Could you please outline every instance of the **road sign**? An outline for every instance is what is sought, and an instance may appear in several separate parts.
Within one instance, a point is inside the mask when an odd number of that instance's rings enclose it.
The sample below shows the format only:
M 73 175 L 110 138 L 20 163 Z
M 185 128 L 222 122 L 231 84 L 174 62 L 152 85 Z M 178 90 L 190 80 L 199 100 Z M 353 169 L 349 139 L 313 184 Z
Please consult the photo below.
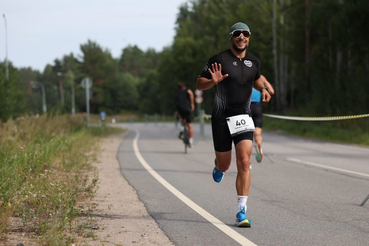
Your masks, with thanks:
M 195 98 L 195 102 L 199 104 L 201 104 L 203 101 L 203 97 L 201 96 L 196 96 Z
M 91 99 L 93 95 L 93 93 L 90 89 L 87 93 L 89 94 L 89 98 L 91 101 Z M 86 92 L 83 92 L 83 98 L 86 99 Z
M 195 101 L 197 104 L 201 104 L 203 101 L 203 96 L 202 98 L 203 91 L 201 90 L 196 89 L 195 92 L 196 98 L 195 96 Z
M 82 79 L 81 84 L 82 88 L 86 88 L 86 86 L 87 84 L 90 89 L 92 86 L 92 80 L 90 78 L 86 77 Z
M 195 95 L 198 96 L 202 96 L 203 95 L 203 91 L 201 90 L 196 89 L 195 91 Z

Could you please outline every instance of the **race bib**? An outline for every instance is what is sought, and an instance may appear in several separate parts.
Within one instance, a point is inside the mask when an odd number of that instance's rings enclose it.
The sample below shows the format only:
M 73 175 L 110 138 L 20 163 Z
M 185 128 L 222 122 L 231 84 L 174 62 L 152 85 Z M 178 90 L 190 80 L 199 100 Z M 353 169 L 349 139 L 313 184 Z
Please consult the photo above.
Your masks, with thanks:
M 245 114 L 240 114 L 242 115 L 238 115 L 226 118 L 227 120 L 228 127 L 232 136 L 238 135 L 238 134 L 255 130 L 254 122 L 250 116 Z

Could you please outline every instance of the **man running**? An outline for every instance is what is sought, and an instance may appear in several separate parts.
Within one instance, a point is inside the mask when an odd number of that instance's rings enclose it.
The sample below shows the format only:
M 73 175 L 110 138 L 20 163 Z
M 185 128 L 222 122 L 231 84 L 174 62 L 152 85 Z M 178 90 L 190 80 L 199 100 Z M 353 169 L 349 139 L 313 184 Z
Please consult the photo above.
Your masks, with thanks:
M 256 156 L 255 154 L 256 161 L 260 163 L 262 161 L 263 157 L 263 152 L 261 147 L 262 141 L 263 139 L 261 134 L 262 132 L 262 128 L 263 118 L 262 113 L 261 96 L 261 92 L 253 88 L 252 91 L 251 100 L 251 104 L 250 108 L 252 113 L 251 116 L 253 120 L 255 128 L 254 134 L 255 144 Z M 266 86 L 271 96 L 274 94 L 274 90 L 273 86 L 269 83 L 265 77 L 266 76 L 260 75 L 263 80 L 264 86 Z
M 223 178 L 225 173 L 229 168 L 231 164 L 231 160 L 232 140 L 235 146 L 237 169 L 236 187 L 238 202 L 236 218 L 236 226 L 243 227 L 251 227 L 251 221 L 246 217 L 247 203 L 251 179 L 250 170 L 250 157 L 252 150 L 254 125 L 251 118 L 250 103 L 251 92 L 253 87 L 262 92 L 262 102 L 269 102 L 271 97 L 263 83 L 263 81 L 260 77 L 260 72 L 261 62 L 257 57 L 253 56 L 246 52 L 249 42 L 251 33 L 249 27 L 243 23 L 239 22 L 231 26 L 229 33 L 229 37 L 231 45 L 230 49 L 224 51 L 210 58 L 206 66 L 197 79 L 197 89 L 202 90 L 206 90 L 214 87 L 216 93 L 213 106 L 212 115 L 212 129 L 213 141 L 215 152 L 215 166 L 213 172 L 213 177 L 214 181 L 219 183 Z
M 181 125 L 181 129 L 179 134 L 179 138 L 182 138 L 184 128 L 184 124 L 187 122 L 188 127 L 189 131 L 189 147 L 191 148 L 193 145 L 193 128 L 192 124 L 194 107 L 194 95 L 192 91 L 192 90 L 186 88 L 185 84 L 183 82 L 179 82 L 177 86 L 178 90 L 175 101 L 176 102 L 177 112 L 181 117 L 182 119 Z

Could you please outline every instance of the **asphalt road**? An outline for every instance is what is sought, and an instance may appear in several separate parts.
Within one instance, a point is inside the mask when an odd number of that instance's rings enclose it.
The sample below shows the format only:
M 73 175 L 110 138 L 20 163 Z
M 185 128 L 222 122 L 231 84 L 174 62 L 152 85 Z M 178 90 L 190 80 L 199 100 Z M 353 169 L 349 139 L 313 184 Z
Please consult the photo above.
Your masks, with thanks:
M 369 245 L 369 201 L 363 206 L 359 206 L 369 194 L 369 148 L 350 145 L 335 144 L 283 136 L 264 132 L 263 150 L 265 155 L 262 163 L 256 163 L 253 150 L 252 158 L 252 178 L 248 204 L 247 216 L 252 222 L 252 228 L 238 228 L 233 225 L 236 213 L 237 199 L 235 188 L 236 169 L 234 153 L 231 168 L 226 173 L 222 183 L 213 182 L 211 173 L 214 166 L 214 155 L 210 125 L 205 126 L 205 136 L 201 137 L 199 133 L 199 125 L 194 125 L 195 137 L 194 147 L 184 154 L 184 145 L 177 137 L 179 129 L 172 123 L 126 123 L 117 126 L 130 129 L 130 133 L 123 139 L 117 155 L 123 176 L 138 193 L 140 200 L 144 202 L 150 215 L 156 220 L 160 227 L 176 246 L 210 245 Z

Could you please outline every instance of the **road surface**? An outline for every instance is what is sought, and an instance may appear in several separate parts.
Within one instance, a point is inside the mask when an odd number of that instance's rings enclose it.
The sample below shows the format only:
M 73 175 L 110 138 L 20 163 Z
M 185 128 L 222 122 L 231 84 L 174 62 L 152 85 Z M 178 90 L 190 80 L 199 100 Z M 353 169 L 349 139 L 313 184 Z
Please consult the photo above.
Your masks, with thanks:
M 200 136 L 199 125 L 194 124 L 194 147 L 185 154 L 183 143 L 177 138 L 179 129 L 172 123 L 124 123 L 117 126 L 129 129 L 130 133 L 123 139 L 117 155 L 122 175 L 137 192 L 150 214 L 173 243 L 179 246 L 212 245 L 369 245 L 369 201 L 361 207 L 360 205 L 369 194 L 369 148 L 307 140 L 264 132 L 263 150 L 265 155 L 262 163 L 256 163 L 253 149 L 252 160 L 252 178 L 248 203 L 247 217 L 252 221 L 252 228 L 238 228 L 233 225 L 236 213 L 237 199 L 235 188 L 236 169 L 234 152 L 231 167 L 226 173 L 222 182 L 218 184 L 213 181 L 211 173 L 214 166 L 214 155 L 210 125 L 205 125 L 204 136 Z

